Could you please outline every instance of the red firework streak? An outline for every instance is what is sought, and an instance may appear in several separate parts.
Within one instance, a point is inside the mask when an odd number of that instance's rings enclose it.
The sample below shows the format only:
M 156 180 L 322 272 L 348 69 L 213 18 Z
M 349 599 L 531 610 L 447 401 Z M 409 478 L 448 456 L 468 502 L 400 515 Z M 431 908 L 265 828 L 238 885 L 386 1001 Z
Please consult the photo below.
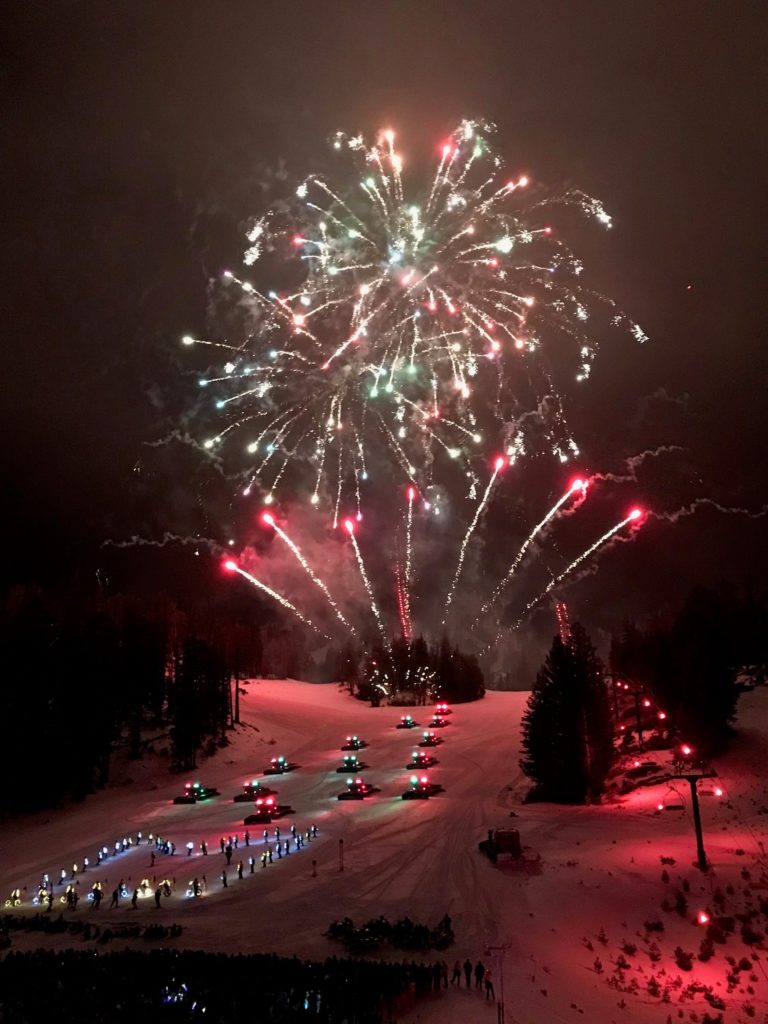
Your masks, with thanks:
M 395 582 L 398 611 L 401 624 L 401 630 L 403 639 L 407 641 L 412 640 L 414 635 L 409 606 L 408 598 L 403 585 L 400 564 L 396 560 L 395 567 Z
M 555 614 L 557 622 L 559 634 L 562 643 L 566 644 L 570 638 L 571 630 L 566 602 L 559 600 L 555 602 Z

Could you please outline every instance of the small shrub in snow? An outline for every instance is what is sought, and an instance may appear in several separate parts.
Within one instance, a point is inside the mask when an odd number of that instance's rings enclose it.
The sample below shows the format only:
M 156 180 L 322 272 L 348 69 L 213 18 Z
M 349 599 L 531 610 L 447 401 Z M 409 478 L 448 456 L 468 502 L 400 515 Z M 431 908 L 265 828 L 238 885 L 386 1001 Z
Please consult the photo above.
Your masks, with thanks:
M 714 943 L 712 937 L 706 936 L 701 942 L 698 957 L 699 961 L 706 962 L 714 955 Z
M 664 865 L 673 865 L 677 862 L 674 857 L 670 857 L 660 856 L 660 862 Z
M 644 922 L 644 927 L 647 932 L 664 932 L 664 923 L 658 919 L 652 919 Z
M 693 953 L 685 951 L 679 946 L 677 946 L 674 951 L 675 964 L 682 970 L 689 971 L 692 969 L 693 961 Z
M 675 901 L 674 910 L 681 916 L 687 916 L 688 910 L 688 902 L 683 892 L 679 891 L 675 894 Z
M 743 942 L 748 945 L 754 945 L 758 943 L 762 940 L 762 934 L 754 929 L 749 923 L 745 922 L 741 927 L 740 934 Z
M 628 956 L 632 956 L 636 955 L 637 951 L 637 947 L 635 944 L 628 942 L 624 942 L 622 945 L 622 951 Z

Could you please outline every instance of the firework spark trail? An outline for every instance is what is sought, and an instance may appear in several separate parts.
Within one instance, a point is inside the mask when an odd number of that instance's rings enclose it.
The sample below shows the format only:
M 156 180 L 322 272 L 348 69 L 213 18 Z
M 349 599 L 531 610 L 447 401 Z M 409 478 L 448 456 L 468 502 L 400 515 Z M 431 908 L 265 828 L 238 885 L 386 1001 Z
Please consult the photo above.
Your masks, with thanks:
M 412 540 L 413 508 L 416 490 L 412 487 L 408 488 L 408 503 L 406 517 L 406 549 L 405 572 L 405 600 L 407 616 L 410 624 L 411 618 L 411 596 L 412 574 Z
M 267 594 L 285 608 L 290 611 L 300 620 L 321 636 L 328 640 L 332 639 L 315 625 L 312 621 L 305 616 L 289 601 L 284 597 L 273 590 L 260 580 L 250 574 L 239 566 L 233 561 L 230 560 L 224 563 L 224 568 L 231 572 L 236 572 L 244 578 L 254 586 Z
M 540 522 L 536 524 L 522 545 L 504 577 L 494 590 L 491 596 L 482 607 L 480 612 L 481 616 L 495 603 L 511 579 L 523 558 L 529 546 L 537 536 L 557 514 L 566 502 L 577 492 L 581 492 L 582 497 L 586 495 L 587 484 L 584 480 L 578 479 L 571 486 L 568 491 L 563 494 Z M 478 615 L 475 624 L 480 619 Z
M 271 513 L 265 512 L 261 518 L 267 525 L 272 527 L 281 540 L 287 545 L 312 581 L 323 593 L 340 622 L 345 626 L 352 636 L 357 636 L 356 630 L 346 619 L 336 603 L 323 580 L 318 577 L 306 560 L 299 548 L 286 532 L 277 524 Z
M 350 519 L 346 519 L 343 524 L 351 539 L 357 562 L 360 575 L 369 599 L 371 609 L 379 629 L 385 649 L 391 653 L 391 646 L 379 609 L 376 603 L 372 587 L 370 583 L 356 538 L 354 522 Z
M 610 529 L 600 537 L 589 547 L 576 558 L 557 576 L 553 578 L 544 590 L 527 604 L 522 614 L 512 628 L 517 629 L 524 620 L 528 612 L 546 596 L 566 577 L 580 564 L 627 525 L 640 519 L 643 513 L 640 509 L 635 508 L 625 518 Z
M 407 593 L 403 584 L 399 562 L 396 561 L 394 569 L 396 595 L 401 627 L 401 632 L 403 639 L 410 641 L 413 637 L 413 629 L 407 601 Z
M 441 624 L 445 627 L 447 614 L 463 567 L 467 546 L 472 535 L 487 504 L 494 483 L 499 473 L 506 464 L 505 458 L 499 455 L 494 464 L 494 469 L 482 498 L 478 504 L 473 518 L 467 530 L 461 545 L 456 570 L 447 594 L 445 604 L 445 616 Z

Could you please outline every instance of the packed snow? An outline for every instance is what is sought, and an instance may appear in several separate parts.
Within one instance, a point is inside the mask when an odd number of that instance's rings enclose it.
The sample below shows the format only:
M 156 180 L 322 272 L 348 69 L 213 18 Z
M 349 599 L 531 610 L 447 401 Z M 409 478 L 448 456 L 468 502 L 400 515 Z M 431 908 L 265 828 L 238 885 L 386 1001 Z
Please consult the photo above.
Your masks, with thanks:
M 696 958 L 705 929 L 695 921 L 699 909 L 713 916 L 754 912 L 751 925 L 761 936 L 768 921 L 768 881 L 764 846 L 768 804 L 765 772 L 768 725 L 765 689 L 746 694 L 740 703 L 740 729 L 730 752 L 714 764 L 720 777 L 700 783 L 705 845 L 713 869 L 704 875 L 693 866 L 696 853 L 687 783 L 642 786 L 625 796 L 611 796 L 601 806 L 573 807 L 521 803 L 528 785 L 519 770 L 520 720 L 528 694 L 489 692 L 481 702 L 455 706 L 428 775 L 446 791 L 428 800 L 402 801 L 411 773 L 405 768 L 433 709 L 410 709 L 421 729 L 396 730 L 403 709 L 362 705 L 336 685 L 260 680 L 243 684 L 240 725 L 230 734 L 231 743 L 188 776 L 171 775 L 160 750 L 129 766 L 131 779 L 78 803 L 5 822 L 0 861 L 0 893 L 22 886 L 26 914 L 44 872 L 54 881 L 88 856 L 92 865 L 81 878 L 81 896 L 100 877 L 107 897 L 98 912 L 101 925 L 140 919 L 183 924 L 179 946 L 226 952 L 274 952 L 319 958 L 344 952 L 323 934 L 331 921 L 348 915 L 358 924 L 383 914 L 392 921 L 405 916 L 432 926 L 448 912 L 456 935 L 455 946 L 425 958 L 481 960 L 494 971 L 497 1000 L 502 966 L 506 1020 L 512 1024 L 545 1024 L 564 1021 L 639 1022 L 717 1019 L 722 999 L 726 1024 L 768 1021 L 768 978 L 764 942 L 747 946 L 740 934 L 741 921 L 706 963 Z M 251 847 L 243 849 L 244 817 L 252 807 L 232 800 L 249 777 L 267 781 L 296 812 L 277 822 L 284 839 L 294 822 L 301 833 L 316 824 L 318 837 L 262 869 L 263 826 L 250 826 Z M 450 989 L 417 1004 L 408 1021 L 492 1021 L 498 1012 L 474 991 Z M 358 755 L 371 766 L 359 775 L 381 790 L 362 801 L 337 801 L 347 776 L 337 773 L 345 737 L 356 732 L 369 743 Z M 151 898 L 108 911 L 109 893 L 122 878 L 131 889 L 143 878 L 176 880 L 176 889 L 157 912 Z M 491 827 L 518 827 L 525 851 L 522 864 L 502 856 L 494 866 L 476 848 Z M 221 795 L 193 806 L 171 802 L 192 779 L 219 788 Z M 96 851 L 142 831 L 146 841 L 95 866 Z M 72 938 L 15 932 L 13 949 L 66 944 Z M 240 836 L 224 890 L 219 837 Z M 261 770 L 280 753 L 301 767 L 288 774 L 265 779 Z M 175 856 L 159 854 L 151 867 L 150 831 L 176 843 Z M 685 879 L 690 887 L 685 914 L 663 910 Z M 205 876 L 208 891 L 198 900 L 185 896 L 190 879 Z M 694 954 L 692 971 L 681 970 L 672 954 L 676 946 Z M 647 932 L 644 923 L 662 920 L 663 932 Z M 244 879 L 238 880 L 234 865 L 246 860 Z M 4 783 L 24 786 L 22 764 L 17 777 Z M 718 888 L 725 896 L 720 909 L 712 899 Z M 257 858 L 253 875 L 246 866 L 249 854 Z M 77 915 L 93 913 L 83 899 Z

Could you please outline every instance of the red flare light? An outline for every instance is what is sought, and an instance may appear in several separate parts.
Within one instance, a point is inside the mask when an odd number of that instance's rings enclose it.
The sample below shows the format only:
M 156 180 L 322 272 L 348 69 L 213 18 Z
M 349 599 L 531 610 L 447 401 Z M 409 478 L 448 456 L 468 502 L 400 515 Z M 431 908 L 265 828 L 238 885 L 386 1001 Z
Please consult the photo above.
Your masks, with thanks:
M 693 748 L 687 744 L 683 744 L 680 748 L 681 753 L 686 757 L 690 756 L 693 752 Z
M 704 910 L 700 910 L 697 915 L 697 923 L 702 926 L 710 923 L 710 917 Z
M 667 713 L 663 711 L 659 711 L 657 716 L 659 720 L 664 721 L 667 717 Z
M 407 494 L 409 501 L 414 501 L 416 494 L 415 487 L 408 487 Z
M 580 478 L 576 478 L 572 483 L 570 487 L 570 492 L 574 493 L 579 490 L 586 491 L 588 485 L 587 481 Z
M 271 513 L 265 511 L 262 513 L 261 518 L 262 522 L 270 526 L 274 526 L 274 518 Z
M 497 472 L 501 471 L 505 467 L 507 459 L 503 456 L 498 456 L 494 463 L 494 471 Z
M 643 511 L 638 507 L 634 507 L 630 512 L 628 518 L 631 520 L 636 521 L 640 519 L 643 515 Z
M 237 563 L 232 560 L 228 560 L 224 562 L 224 569 L 231 572 L 237 571 L 238 568 Z
M 353 520 L 349 519 L 344 519 L 344 527 L 350 535 L 353 535 L 355 528 Z

